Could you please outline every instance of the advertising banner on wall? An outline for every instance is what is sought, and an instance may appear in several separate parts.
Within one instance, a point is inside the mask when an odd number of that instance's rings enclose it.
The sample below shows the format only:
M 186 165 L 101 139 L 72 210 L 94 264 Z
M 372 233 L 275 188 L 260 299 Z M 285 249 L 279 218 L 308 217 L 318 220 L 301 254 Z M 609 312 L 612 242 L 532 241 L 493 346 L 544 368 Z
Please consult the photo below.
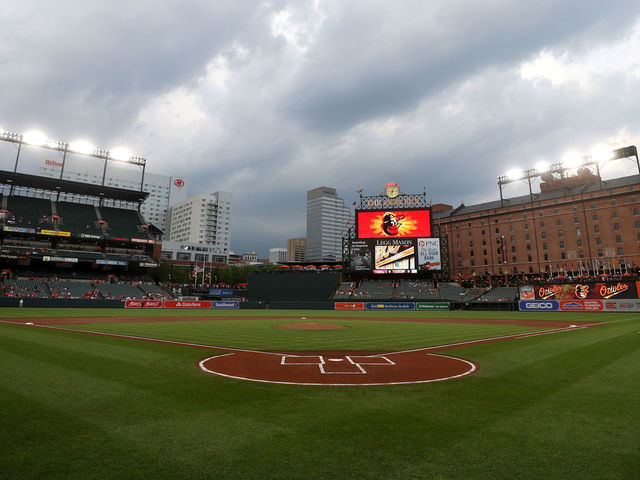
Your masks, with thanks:
M 47 256 L 43 256 L 42 261 L 48 262 L 52 262 L 73 263 L 78 263 L 79 259 L 74 257 L 69 257 Z
M 31 228 L 17 227 L 9 226 L 5 226 L 4 225 L 3 230 L 7 232 L 28 233 L 35 233 L 36 231 L 35 229 Z
M 415 302 L 365 302 L 365 310 L 415 310 Z
M 209 295 L 219 297 L 233 297 L 233 289 L 223 288 L 210 288 L 209 291 Z
M 629 299 L 603 300 L 595 299 L 593 300 L 521 300 L 519 304 L 520 311 L 552 311 L 575 312 L 640 312 L 640 299 Z
M 536 298 L 535 293 L 535 289 L 533 286 L 529 285 L 524 285 L 519 287 L 520 299 L 521 300 L 533 300 Z
M 239 309 L 239 302 L 235 301 L 214 301 L 213 304 L 213 308 L 216 309 Z
M 640 300 L 635 299 L 623 300 L 607 300 L 603 301 L 605 311 L 610 312 L 640 312 Z
M 600 300 L 562 300 L 559 302 L 561 311 L 580 311 L 584 312 L 589 311 L 593 312 L 600 311 L 604 311 L 604 303 Z
M 554 300 L 548 300 L 544 301 L 536 300 L 521 300 L 519 303 L 519 311 L 559 311 L 559 302 Z
M 164 300 L 164 308 L 171 308 L 184 309 L 189 308 L 210 309 L 212 306 L 212 301 L 182 300 Z
M 334 307 L 335 310 L 364 310 L 365 306 L 364 302 L 335 302 Z
M 416 310 L 450 310 L 450 304 L 445 302 L 433 302 L 429 303 L 425 302 L 417 302 L 416 305 Z
M 585 283 L 555 284 L 544 284 L 535 286 L 534 289 L 535 298 L 545 300 L 568 300 L 605 299 L 634 299 L 638 298 L 638 293 L 635 282 L 625 282 L 607 281 L 609 282 Z M 522 298 L 523 287 L 521 287 L 520 293 Z
M 427 270 L 442 270 L 440 252 L 440 238 L 417 238 L 418 265 Z
M 125 300 L 125 308 L 149 308 L 160 309 L 164 306 L 162 300 L 148 300 L 130 299 Z
M 43 229 L 39 229 L 41 230 L 37 233 L 43 235 L 57 236 L 66 237 L 70 237 L 71 233 L 70 232 L 62 231 L 51 230 Z

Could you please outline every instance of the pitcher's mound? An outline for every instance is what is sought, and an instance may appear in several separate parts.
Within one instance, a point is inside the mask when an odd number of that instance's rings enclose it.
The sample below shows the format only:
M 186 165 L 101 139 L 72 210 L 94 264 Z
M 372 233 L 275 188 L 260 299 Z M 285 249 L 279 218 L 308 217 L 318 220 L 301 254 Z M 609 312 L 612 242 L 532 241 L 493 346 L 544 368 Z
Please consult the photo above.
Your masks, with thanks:
M 295 323 L 276 326 L 274 328 L 290 329 L 307 330 L 323 330 L 346 329 L 351 327 L 324 323 L 306 322 L 308 323 Z

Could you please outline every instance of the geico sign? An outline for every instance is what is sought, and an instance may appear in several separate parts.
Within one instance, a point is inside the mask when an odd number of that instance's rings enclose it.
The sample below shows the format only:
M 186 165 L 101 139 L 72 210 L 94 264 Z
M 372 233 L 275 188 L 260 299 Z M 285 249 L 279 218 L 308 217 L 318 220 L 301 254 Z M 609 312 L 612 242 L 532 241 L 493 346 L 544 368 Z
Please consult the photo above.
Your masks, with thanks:
M 558 310 L 558 302 L 554 300 L 540 301 L 530 301 L 524 300 L 519 303 L 520 310 L 548 311 L 554 311 Z
M 526 304 L 527 308 L 546 309 L 553 309 L 555 305 L 551 302 L 530 302 Z

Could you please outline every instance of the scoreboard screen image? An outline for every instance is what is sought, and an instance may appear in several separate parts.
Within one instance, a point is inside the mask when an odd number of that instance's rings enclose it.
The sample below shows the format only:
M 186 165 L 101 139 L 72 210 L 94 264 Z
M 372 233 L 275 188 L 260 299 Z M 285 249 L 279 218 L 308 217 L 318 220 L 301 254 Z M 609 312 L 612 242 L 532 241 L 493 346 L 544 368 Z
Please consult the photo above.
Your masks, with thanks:
M 427 237 L 431 237 L 431 211 L 428 209 L 405 209 L 401 210 L 356 211 L 357 238 L 362 239 L 381 239 L 404 238 Z
M 375 267 L 374 271 L 378 271 L 382 270 L 389 273 L 400 270 L 406 271 L 411 270 L 415 271 L 416 267 L 415 248 L 413 245 L 375 245 Z

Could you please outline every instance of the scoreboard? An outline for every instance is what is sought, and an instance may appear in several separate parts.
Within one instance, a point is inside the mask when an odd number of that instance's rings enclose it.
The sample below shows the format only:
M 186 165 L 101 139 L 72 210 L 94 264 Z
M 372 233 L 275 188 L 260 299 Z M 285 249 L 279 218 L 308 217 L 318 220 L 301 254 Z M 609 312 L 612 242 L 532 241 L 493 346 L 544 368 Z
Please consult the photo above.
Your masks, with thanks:
M 416 273 L 420 270 L 441 270 L 440 239 L 432 237 L 431 208 L 405 209 L 356 210 L 356 238 L 350 240 L 350 270 L 369 271 L 380 274 L 397 273 Z

